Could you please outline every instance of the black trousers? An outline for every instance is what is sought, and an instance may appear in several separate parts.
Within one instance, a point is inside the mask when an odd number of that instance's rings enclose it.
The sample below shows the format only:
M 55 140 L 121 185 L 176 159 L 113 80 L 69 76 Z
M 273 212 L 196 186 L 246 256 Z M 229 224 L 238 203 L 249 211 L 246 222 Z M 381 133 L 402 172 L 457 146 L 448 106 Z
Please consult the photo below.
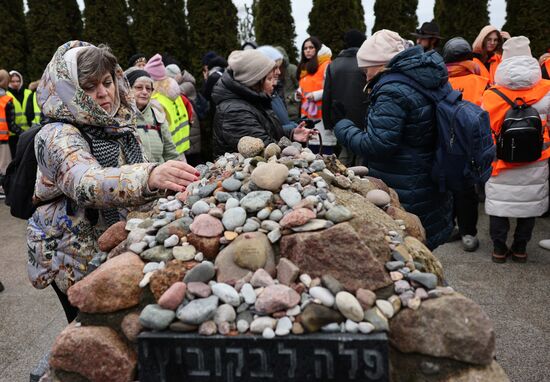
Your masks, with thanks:
M 468 235 L 477 236 L 478 208 L 478 204 L 479 202 L 478 195 L 474 186 L 461 192 L 453 192 L 454 208 L 454 214 L 457 220 L 459 231 L 461 236 Z
M 51 286 L 52 286 L 58 297 L 60 301 L 66 316 L 68 323 L 70 323 L 75 320 L 78 314 L 79 310 L 75 307 L 71 305 L 66 294 L 62 292 L 56 284 L 55 282 L 52 282 Z
M 506 242 L 510 225 L 509 218 L 505 217 L 490 216 L 490 235 L 493 242 L 495 253 L 501 254 L 505 254 L 508 249 Z M 535 224 L 535 220 L 534 216 L 529 218 L 517 218 L 517 224 L 514 233 L 513 243 L 511 247 L 512 252 L 522 254 L 526 252 L 527 243 L 530 241 Z

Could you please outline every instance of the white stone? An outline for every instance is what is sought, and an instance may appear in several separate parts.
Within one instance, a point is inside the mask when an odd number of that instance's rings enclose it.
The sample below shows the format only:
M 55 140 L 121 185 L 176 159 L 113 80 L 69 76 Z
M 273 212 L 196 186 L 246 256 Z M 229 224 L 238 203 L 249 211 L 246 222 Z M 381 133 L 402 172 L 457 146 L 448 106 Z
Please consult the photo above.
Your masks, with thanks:
M 267 339 L 271 339 L 275 337 L 275 333 L 272 328 L 267 327 L 267 328 L 264 329 L 262 333 L 262 336 Z
M 276 334 L 279 335 L 279 336 L 288 334 L 292 328 L 292 322 L 289 317 L 286 317 L 286 316 L 279 319 L 276 326 Z M 283 334 L 277 334 L 278 333 L 285 333 Z
M 232 208 L 239 207 L 239 200 L 238 200 L 235 198 L 230 198 L 226 201 L 225 205 L 225 209 L 226 211 Z
M 195 261 L 202 262 L 204 260 L 204 256 L 202 252 L 198 252 L 195 256 L 194 259 Z
M 358 322 L 362 321 L 364 317 L 364 312 L 358 300 L 351 293 L 344 291 L 340 291 L 336 296 L 335 300 L 336 306 L 341 313 L 347 318 L 352 320 Z
M 130 231 L 137 228 L 144 220 L 142 219 L 136 218 L 132 218 L 134 219 L 130 219 L 126 222 L 125 229 L 128 231 Z
M 298 315 L 301 313 L 301 309 L 299 305 L 296 306 L 286 311 L 286 315 L 289 316 L 293 317 Z
M 151 277 L 154 272 L 153 270 L 153 272 L 149 272 L 145 274 L 142 280 L 140 281 L 139 286 L 141 288 L 143 288 L 149 284 L 150 280 Z
M 280 239 L 282 235 L 280 230 L 281 229 L 277 228 L 268 233 L 267 236 L 271 243 L 275 243 L 276 242 Z
M 237 308 L 240 304 L 240 297 L 237 291 L 231 286 L 227 284 L 223 283 L 217 283 L 212 286 L 212 293 L 216 296 L 220 298 L 220 300 Z
M 277 320 L 271 317 L 263 316 L 265 317 L 259 317 L 255 319 L 254 319 L 250 325 L 250 331 L 253 333 L 261 333 L 263 332 L 265 328 L 271 328 L 272 330 L 276 327 L 277 321 Z
M 313 287 L 309 290 L 309 294 L 314 298 L 320 300 L 321 304 L 328 307 L 332 307 L 333 306 L 335 302 L 335 298 L 333 294 L 327 289 L 326 288 L 317 286 L 318 287 Z
M 250 305 L 254 304 L 256 300 L 256 294 L 251 284 L 247 283 L 245 283 L 241 288 L 240 292 L 245 302 Z
M 133 252 L 137 254 L 139 254 L 143 252 L 148 246 L 148 243 L 144 242 L 138 242 L 130 245 L 128 249 Z
M 325 332 L 332 332 L 332 333 L 336 332 L 340 332 L 340 326 L 338 323 L 334 322 L 326 325 L 321 328 L 322 331 Z
M 176 246 L 178 243 L 179 245 L 179 237 L 176 235 L 174 234 L 164 240 L 164 247 L 169 248 Z
M 392 318 L 395 312 L 393 306 L 390 302 L 386 300 L 385 300 L 380 299 L 376 300 L 376 305 L 384 315 L 387 319 Z
M 370 333 L 371 332 L 375 329 L 374 325 L 368 322 L 362 322 L 358 323 L 358 328 L 361 333 L 366 334 Z
M 312 280 L 310 276 L 307 274 L 301 274 L 299 277 L 299 279 L 305 286 L 309 288 L 311 284 Z
M 238 320 L 237 325 L 237 331 L 238 329 L 239 333 L 243 333 L 247 332 L 250 326 L 248 322 L 245 320 Z
M 302 199 L 300 193 L 296 188 L 292 187 L 286 187 L 281 190 L 279 195 L 288 206 L 293 207 L 299 203 Z
M 156 262 L 148 262 L 150 263 L 146 263 L 143 268 L 143 273 L 145 274 L 156 270 L 160 268 L 160 263 Z
M 349 333 L 357 333 L 359 330 L 359 324 L 356 322 L 348 319 L 345 323 L 345 331 Z

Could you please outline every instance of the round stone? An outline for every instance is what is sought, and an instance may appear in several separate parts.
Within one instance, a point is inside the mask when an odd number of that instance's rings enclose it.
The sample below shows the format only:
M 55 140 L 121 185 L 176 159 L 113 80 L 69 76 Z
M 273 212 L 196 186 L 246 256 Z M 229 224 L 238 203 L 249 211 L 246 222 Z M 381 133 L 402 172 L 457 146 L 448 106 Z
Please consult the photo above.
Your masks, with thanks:
M 234 307 L 228 304 L 221 304 L 217 309 L 213 319 L 216 324 L 218 325 L 223 322 L 234 322 L 236 318 L 236 313 Z
M 379 207 L 383 207 L 389 204 L 391 200 L 390 195 L 386 192 L 382 190 L 377 189 L 369 191 L 366 195 L 366 199 L 370 202 L 374 204 Z
M 226 230 L 230 231 L 234 231 L 238 227 L 242 227 L 245 223 L 247 218 L 247 214 L 245 210 L 241 207 L 236 207 L 225 211 L 223 215 L 222 222 Z
M 332 307 L 333 306 L 335 302 L 335 298 L 329 290 L 325 288 L 317 286 L 318 287 L 313 287 L 309 290 L 309 294 L 314 298 L 320 300 L 322 304 L 328 307 Z
M 206 214 L 202 214 L 195 217 L 194 221 L 190 226 L 191 231 L 195 234 L 199 236 L 206 237 L 216 237 L 221 235 L 224 229 L 222 222 L 218 219 Z
M 265 147 L 263 142 L 261 139 L 247 136 L 240 138 L 237 146 L 238 152 L 246 158 L 254 157 L 261 154 Z
M 225 205 L 225 209 L 226 211 L 228 210 L 239 206 L 239 201 L 235 198 L 230 198 L 226 201 Z
M 274 338 L 275 337 L 275 333 L 272 328 L 267 327 L 267 328 L 264 329 L 262 333 L 263 338 L 270 339 Z
M 243 198 L 240 203 L 243 208 L 248 212 L 256 212 L 266 207 L 273 197 L 273 193 L 269 191 L 252 191 Z
M 208 213 L 210 209 L 210 206 L 205 201 L 201 200 L 200 200 L 193 204 L 193 205 L 191 210 L 195 216 Z
M 238 307 L 240 304 L 240 297 L 237 291 L 231 286 L 227 284 L 223 283 L 217 283 L 212 285 L 211 289 L 213 294 L 218 297 L 222 301 L 235 307 Z
M 339 205 L 338 205 L 331 208 L 326 212 L 325 217 L 327 219 L 331 221 L 336 224 L 347 221 L 353 218 L 353 213 L 347 208 L 343 206 Z
M 364 314 L 363 310 L 358 300 L 351 293 L 344 291 L 337 293 L 335 300 L 336 304 L 339 311 L 347 318 L 354 321 L 359 322 L 363 320 Z
M 189 261 L 193 259 L 196 253 L 196 248 L 192 245 L 185 245 L 183 246 L 178 246 L 173 248 L 173 255 L 175 259 L 183 261 Z
M 222 187 L 227 191 L 232 192 L 240 190 L 242 183 L 241 181 L 234 178 L 235 177 L 231 177 L 226 179 L 222 182 Z
M 302 199 L 300 192 L 295 188 L 293 187 L 285 187 L 280 191 L 279 195 L 288 206 L 293 207 L 297 205 Z
M 253 183 L 262 189 L 271 191 L 275 192 L 280 190 L 281 186 L 286 180 L 289 172 L 288 167 L 282 164 L 278 163 L 268 163 L 264 165 L 255 168 L 251 175 L 251 179 Z

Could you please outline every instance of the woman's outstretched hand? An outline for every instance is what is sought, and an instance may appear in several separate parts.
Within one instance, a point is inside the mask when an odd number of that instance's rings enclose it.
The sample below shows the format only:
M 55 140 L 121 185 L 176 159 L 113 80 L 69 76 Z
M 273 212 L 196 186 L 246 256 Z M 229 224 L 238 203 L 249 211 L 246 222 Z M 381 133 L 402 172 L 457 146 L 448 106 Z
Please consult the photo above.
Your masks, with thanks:
M 181 192 L 185 190 L 187 186 L 193 182 L 198 180 L 200 173 L 193 167 L 186 163 L 180 161 L 170 160 L 153 169 L 153 170 L 150 174 L 148 181 L 148 185 L 151 190 L 162 189 L 168 189 L 177 192 Z
M 313 129 L 309 129 L 305 128 L 306 123 L 307 122 L 303 121 L 294 129 L 293 134 L 293 139 L 298 142 L 302 142 L 303 143 L 308 141 L 312 135 L 317 135 L 318 131 Z

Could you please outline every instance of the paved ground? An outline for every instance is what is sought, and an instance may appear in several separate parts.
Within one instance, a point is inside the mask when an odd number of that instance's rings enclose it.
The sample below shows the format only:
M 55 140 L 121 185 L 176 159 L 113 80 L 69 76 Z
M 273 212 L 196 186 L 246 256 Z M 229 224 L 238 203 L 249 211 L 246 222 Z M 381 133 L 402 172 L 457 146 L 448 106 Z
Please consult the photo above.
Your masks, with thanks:
M 537 382 L 550 381 L 550 312 L 548 301 L 550 294 L 550 253 L 538 248 L 537 240 L 550 237 L 550 219 L 538 219 L 534 237 L 528 249 L 530 257 L 527 264 L 508 263 L 503 265 L 494 264 L 490 260 L 490 244 L 487 231 L 488 223 L 486 216 L 482 216 L 479 226 L 484 228 L 480 232 L 481 249 L 474 253 L 464 253 L 457 242 L 440 247 L 436 252 L 443 263 L 449 283 L 457 289 L 480 304 L 494 321 L 497 338 L 497 359 L 514 382 Z M 51 287 L 40 291 L 31 287 L 26 277 L 25 222 L 11 218 L 6 207 L 2 204 L 0 210 L 0 278 L 7 289 L 0 294 L 0 382 L 11 382 L 28 381 L 30 370 L 35 366 L 39 359 L 50 347 L 55 337 L 65 326 L 64 314 Z

